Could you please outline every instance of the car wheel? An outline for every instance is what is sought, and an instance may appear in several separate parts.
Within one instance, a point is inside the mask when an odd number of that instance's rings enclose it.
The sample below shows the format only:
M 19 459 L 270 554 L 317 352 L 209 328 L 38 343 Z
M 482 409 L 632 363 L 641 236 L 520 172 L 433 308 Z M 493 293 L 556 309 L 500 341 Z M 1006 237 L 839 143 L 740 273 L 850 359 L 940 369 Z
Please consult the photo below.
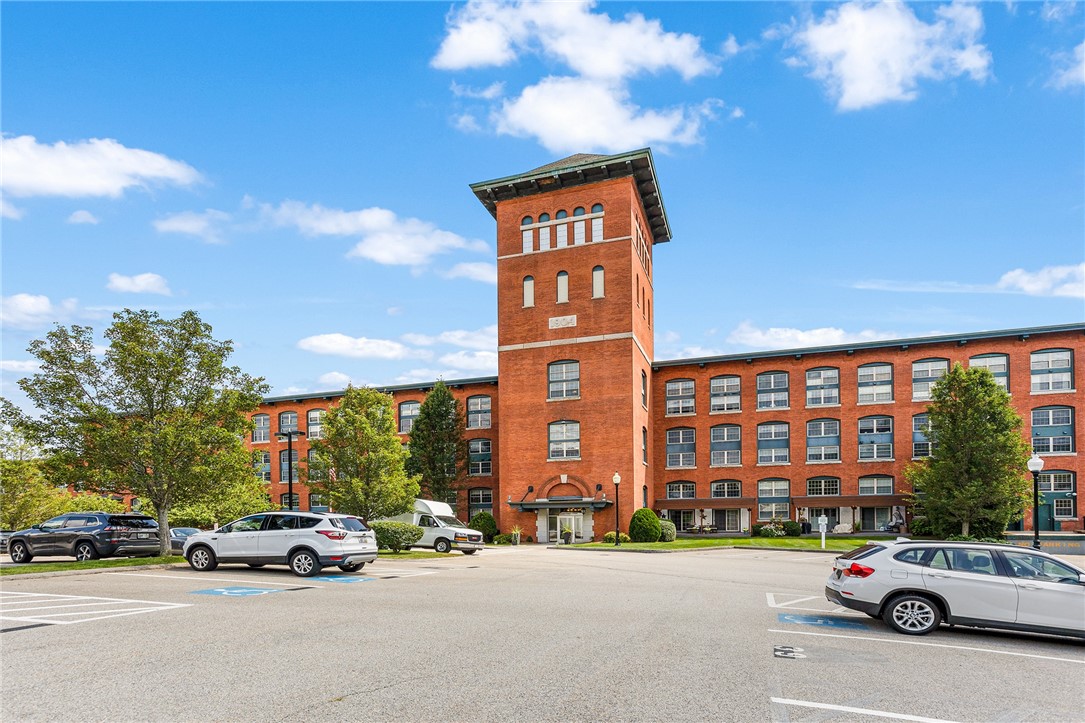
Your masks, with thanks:
M 28 563 L 34 558 L 25 542 L 15 541 L 9 545 L 9 554 L 13 562 L 18 563 Z
M 84 541 L 77 544 L 74 551 L 75 558 L 79 561 L 85 561 L 97 559 L 100 557 L 92 543 Z
M 197 571 L 213 571 L 217 566 L 217 560 L 213 552 L 208 548 L 204 546 L 200 546 L 190 550 L 188 557 L 188 561 L 191 567 Z
M 441 538 L 435 541 L 434 550 L 439 553 L 449 553 L 451 549 L 451 545 L 449 541 L 445 539 Z
M 882 617 L 887 624 L 898 632 L 909 635 L 925 635 L 938 627 L 942 617 L 941 612 L 935 603 L 928 598 L 918 595 L 903 595 L 892 600 L 886 607 Z
M 266 565 L 263 563 L 248 563 L 249 568 L 262 568 Z
M 351 572 L 355 572 L 363 568 L 366 563 L 362 562 L 361 563 L 357 563 L 342 565 L 338 566 L 340 570 L 350 573 Z
M 475 554 L 478 550 L 471 549 L 469 550 L 463 550 L 463 554 L 467 555 L 471 555 Z
M 317 575 L 321 570 L 322 567 L 314 553 L 307 550 L 299 550 L 290 557 L 289 566 L 296 576 L 309 577 Z

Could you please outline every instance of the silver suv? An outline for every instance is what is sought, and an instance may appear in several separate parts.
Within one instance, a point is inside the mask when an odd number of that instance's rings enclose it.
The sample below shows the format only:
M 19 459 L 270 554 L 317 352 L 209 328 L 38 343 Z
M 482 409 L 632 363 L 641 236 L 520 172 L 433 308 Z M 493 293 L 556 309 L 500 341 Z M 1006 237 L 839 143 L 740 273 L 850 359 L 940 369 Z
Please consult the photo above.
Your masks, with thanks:
M 297 576 L 316 576 L 324 566 L 334 566 L 346 572 L 355 572 L 378 557 L 375 533 L 356 517 L 342 514 L 283 511 L 249 515 L 212 531 L 193 534 L 185 540 L 183 552 L 191 567 L 198 571 L 212 571 L 221 563 L 244 563 L 256 569 L 268 564 L 287 564 Z
M 1085 638 L 1085 571 L 1044 552 L 1009 545 L 968 542 L 914 541 L 900 538 L 896 541 L 870 542 L 837 558 L 824 590 L 828 601 L 881 618 L 897 632 L 921 636 L 935 630 L 941 623 L 1071 636 Z

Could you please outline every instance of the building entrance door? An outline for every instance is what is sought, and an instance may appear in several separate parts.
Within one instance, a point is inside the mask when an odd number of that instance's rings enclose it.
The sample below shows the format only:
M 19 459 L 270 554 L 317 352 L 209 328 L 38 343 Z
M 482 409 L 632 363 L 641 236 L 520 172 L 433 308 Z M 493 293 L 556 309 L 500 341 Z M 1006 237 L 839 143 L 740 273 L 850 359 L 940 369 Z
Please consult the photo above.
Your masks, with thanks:
M 817 533 L 818 518 L 825 515 L 828 519 L 827 526 L 827 530 L 830 531 L 839 523 L 839 508 L 810 508 L 808 520 L 813 527 L 813 531 Z
M 573 513 L 563 512 L 557 513 L 552 510 L 548 517 L 548 540 L 555 543 L 562 541 L 561 531 L 565 529 L 572 530 L 572 542 L 583 541 L 583 515 L 580 513 Z

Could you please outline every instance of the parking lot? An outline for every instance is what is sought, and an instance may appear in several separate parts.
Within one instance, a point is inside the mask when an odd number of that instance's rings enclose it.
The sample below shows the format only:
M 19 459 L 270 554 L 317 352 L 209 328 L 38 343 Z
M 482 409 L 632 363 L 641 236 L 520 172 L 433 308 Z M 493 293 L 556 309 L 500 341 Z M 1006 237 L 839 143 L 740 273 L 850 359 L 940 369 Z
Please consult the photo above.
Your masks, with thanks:
M 210 574 L 184 568 L 154 569 L 126 568 L 91 574 L 2 579 L 0 602 L 3 683 L 0 715 L 6 720 L 503 720 L 831 720 L 1080 721 L 1085 710 L 1085 645 L 1069 640 L 950 628 L 919 638 L 895 634 L 879 621 L 835 607 L 821 594 L 833 555 L 789 551 L 721 550 L 674 554 L 566 551 L 526 546 L 399 563 L 382 559 L 357 573 L 298 578 L 282 567 L 221 566 Z

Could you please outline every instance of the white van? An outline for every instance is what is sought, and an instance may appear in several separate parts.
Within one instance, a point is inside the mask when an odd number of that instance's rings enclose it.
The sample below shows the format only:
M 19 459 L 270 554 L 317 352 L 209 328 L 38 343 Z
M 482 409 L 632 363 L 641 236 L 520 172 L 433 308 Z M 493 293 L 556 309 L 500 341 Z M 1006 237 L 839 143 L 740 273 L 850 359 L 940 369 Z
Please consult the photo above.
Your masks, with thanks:
M 436 501 L 416 499 L 414 503 L 414 512 L 387 518 L 392 521 L 407 522 L 423 528 L 423 536 L 414 546 L 432 548 L 439 553 L 447 553 L 452 549 L 458 549 L 468 556 L 485 547 L 483 535 L 480 531 L 467 528 L 465 524 L 456 518 L 453 510 L 448 504 Z

